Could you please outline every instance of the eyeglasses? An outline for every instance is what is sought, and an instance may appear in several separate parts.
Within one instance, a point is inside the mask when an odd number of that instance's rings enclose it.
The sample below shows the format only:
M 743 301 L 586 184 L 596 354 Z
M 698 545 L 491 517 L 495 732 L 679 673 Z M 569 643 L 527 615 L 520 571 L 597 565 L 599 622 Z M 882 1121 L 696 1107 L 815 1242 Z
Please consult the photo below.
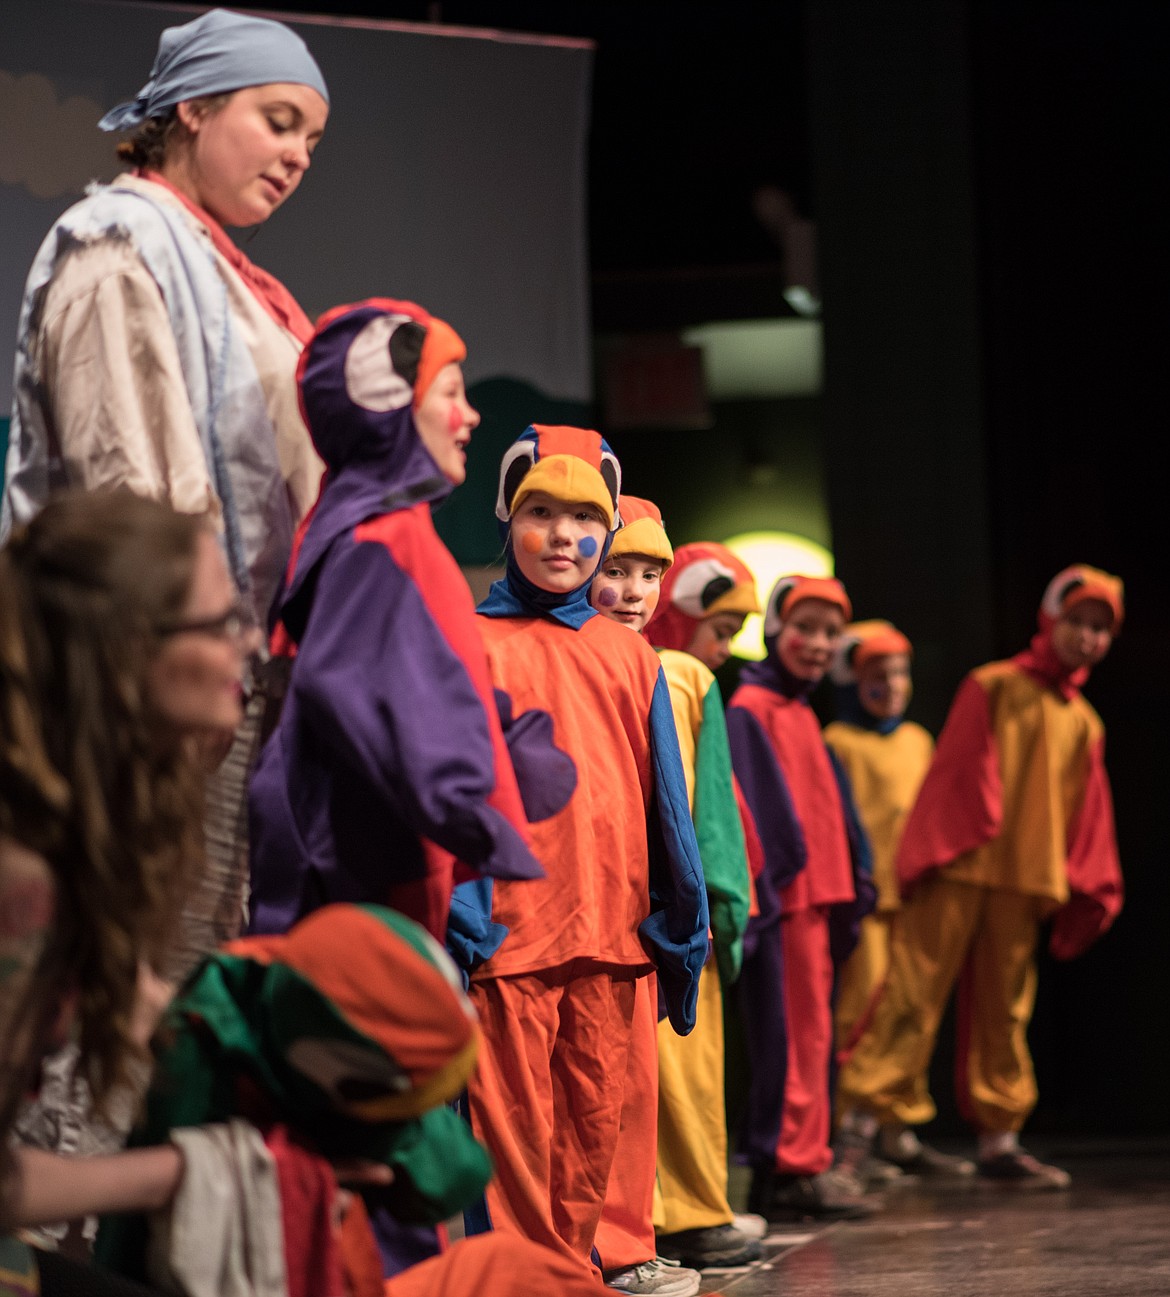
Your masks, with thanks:
M 166 637 L 186 633 L 203 634 L 217 638 L 238 641 L 251 624 L 245 619 L 243 606 L 239 603 L 235 603 L 222 614 L 213 618 L 171 622 L 163 624 L 158 628 L 159 634 Z

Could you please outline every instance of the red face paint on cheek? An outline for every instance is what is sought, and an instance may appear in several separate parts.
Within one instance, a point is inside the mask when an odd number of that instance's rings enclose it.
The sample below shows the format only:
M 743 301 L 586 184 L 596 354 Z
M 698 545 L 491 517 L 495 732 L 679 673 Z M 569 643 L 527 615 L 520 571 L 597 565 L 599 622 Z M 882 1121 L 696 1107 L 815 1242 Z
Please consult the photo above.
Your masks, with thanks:
M 526 553 L 534 555 L 540 552 L 543 547 L 543 539 L 537 532 L 526 532 L 521 540 L 521 547 Z
M 464 425 L 464 421 L 461 413 L 458 407 L 454 405 L 449 410 L 447 421 L 447 425 L 449 434 L 454 435 L 458 433 Z
M 793 674 L 801 678 L 805 677 L 802 661 L 802 654 L 806 643 L 805 636 L 793 630 L 787 630 L 782 632 L 777 645 L 778 655 L 783 665 Z

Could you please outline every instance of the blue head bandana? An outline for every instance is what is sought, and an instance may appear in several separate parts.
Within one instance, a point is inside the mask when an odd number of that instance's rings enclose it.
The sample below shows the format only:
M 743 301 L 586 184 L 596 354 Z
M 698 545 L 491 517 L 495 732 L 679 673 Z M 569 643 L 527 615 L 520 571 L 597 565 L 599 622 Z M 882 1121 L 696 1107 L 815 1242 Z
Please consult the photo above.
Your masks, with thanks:
M 280 22 L 216 9 L 182 26 L 167 28 L 162 34 L 150 78 L 134 99 L 114 107 L 97 123 L 103 131 L 127 131 L 189 99 L 272 83 L 304 84 L 317 91 L 328 104 L 328 90 L 319 68 L 301 38 Z

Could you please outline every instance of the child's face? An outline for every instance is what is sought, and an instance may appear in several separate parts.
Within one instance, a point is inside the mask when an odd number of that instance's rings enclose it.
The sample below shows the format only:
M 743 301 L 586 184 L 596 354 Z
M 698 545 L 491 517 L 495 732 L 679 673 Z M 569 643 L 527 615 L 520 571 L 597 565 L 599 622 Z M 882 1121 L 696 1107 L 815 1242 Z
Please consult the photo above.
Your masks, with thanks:
M 865 711 L 878 720 L 889 720 L 899 718 L 904 714 L 910 698 L 911 688 L 910 657 L 908 653 L 890 653 L 869 659 L 863 663 L 857 674 L 857 684 L 860 701 Z
M 1101 600 L 1089 599 L 1078 604 L 1056 621 L 1052 631 L 1053 648 L 1062 665 L 1071 671 L 1095 666 L 1104 658 L 1112 644 L 1113 634 L 1113 614 L 1108 605 Z
M 658 605 L 663 564 L 660 560 L 644 556 L 626 554 L 616 558 L 612 556 L 606 558 L 595 575 L 590 592 L 590 604 L 603 615 L 639 632 L 643 630 Z
M 454 361 L 440 369 L 416 410 L 414 416 L 419 437 L 445 477 L 454 485 L 461 485 L 466 477 L 466 448 L 470 441 L 472 432 L 480 421 L 480 416 L 468 403 L 461 366 Z
M 697 658 L 712 671 L 716 671 L 725 664 L 731 654 L 731 641 L 743 626 L 745 614 L 723 612 L 704 619 L 698 624 L 686 651 Z
M 538 588 L 553 593 L 567 594 L 584 584 L 594 572 L 607 534 L 607 525 L 599 509 L 589 502 L 566 502 L 539 490 L 525 497 L 512 516 L 510 530 L 513 551 L 521 573 Z
M 801 600 L 792 608 L 778 635 L 776 650 L 780 661 L 792 676 L 802 680 L 816 682 L 822 678 L 828 668 L 836 643 L 844 629 L 845 619 L 840 607 L 825 600 L 810 597 Z

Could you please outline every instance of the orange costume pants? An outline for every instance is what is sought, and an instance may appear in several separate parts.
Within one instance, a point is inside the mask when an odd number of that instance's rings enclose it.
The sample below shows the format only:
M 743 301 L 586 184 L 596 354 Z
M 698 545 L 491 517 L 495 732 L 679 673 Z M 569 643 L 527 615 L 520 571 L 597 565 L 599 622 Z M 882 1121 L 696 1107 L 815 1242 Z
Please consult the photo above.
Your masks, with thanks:
M 618 1144 L 634 1022 L 638 982 L 632 970 L 598 971 L 593 967 L 569 966 L 528 974 L 473 981 L 469 992 L 483 1028 L 484 1045 L 467 1094 L 473 1132 L 489 1149 L 497 1172 L 485 1195 L 493 1229 L 540 1243 L 587 1271 Z
M 925 878 L 896 917 L 892 931 L 889 974 L 870 1023 L 840 1072 L 841 1103 L 875 1113 L 878 1118 L 913 1125 L 929 1121 L 936 1113 L 928 1088 L 928 1070 L 943 1012 L 957 981 L 959 1038 L 956 1062 L 956 1084 L 960 1110 L 977 1129 L 988 1132 L 1019 1131 L 1038 1097 L 1026 1033 L 1034 1005 L 1036 985 L 1035 952 L 1039 923 L 1048 902 L 1041 898 L 947 879 L 945 872 Z
M 528 1241 L 493 1233 L 460 1241 L 445 1253 L 414 1266 L 385 1282 L 384 1297 L 599 1297 L 607 1291 L 596 1277 L 582 1270 L 579 1265 Z
M 782 915 L 779 926 L 783 966 L 785 1018 L 788 1032 L 787 1065 L 779 1139 L 776 1152 L 776 1169 L 782 1174 L 809 1176 L 825 1170 L 833 1163 L 830 1145 L 831 1112 L 829 1074 L 833 1035 L 832 1012 L 833 968 L 829 943 L 827 911 L 819 906 Z
M 653 1259 L 656 1254 L 654 1219 L 657 1127 L 659 1095 L 658 1052 L 658 995 L 655 975 L 638 978 L 633 1024 L 617 1144 L 594 1245 L 603 1270 L 628 1268 Z

